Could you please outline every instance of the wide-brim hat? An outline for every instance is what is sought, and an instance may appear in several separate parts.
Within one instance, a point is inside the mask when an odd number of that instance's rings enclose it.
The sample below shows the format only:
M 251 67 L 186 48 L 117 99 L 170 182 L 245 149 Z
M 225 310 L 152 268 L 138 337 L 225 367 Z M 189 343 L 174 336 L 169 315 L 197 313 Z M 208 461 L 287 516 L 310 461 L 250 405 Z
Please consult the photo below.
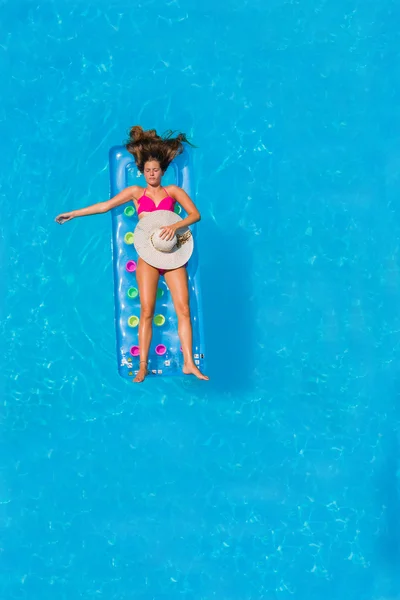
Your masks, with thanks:
M 194 245 L 193 237 L 189 227 L 178 228 L 173 239 L 168 241 L 164 240 L 159 237 L 161 227 L 176 224 L 183 219 L 173 211 L 157 210 L 141 218 L 136 227 L 134 233 L 134 245 L 139 257 L 152 266 L 161 269 L 170 270 L 178 268 L 186 264 L 190 257 L 193 251 Z

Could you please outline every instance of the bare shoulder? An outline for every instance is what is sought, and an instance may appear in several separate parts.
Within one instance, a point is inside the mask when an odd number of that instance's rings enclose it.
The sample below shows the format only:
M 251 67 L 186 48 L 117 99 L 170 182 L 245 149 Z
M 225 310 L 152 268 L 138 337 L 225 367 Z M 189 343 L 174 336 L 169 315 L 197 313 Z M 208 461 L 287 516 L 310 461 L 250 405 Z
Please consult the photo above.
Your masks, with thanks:
M 137 185 L 133 185 L 135 186 L 131 186 L 128 188 L 126 189 L 129 189 L 131 194 L 132 194 L 132 199 L 136 200 L 142 196 L 143 194 L 143 188 Z
M 185 193 L 183 189 L 180 187 L 176 185 L 171 184 L 171 185 L 166 186 L 165 190 L 166 189 L 169 195 L 174 198 L 177 199 L 180 194 Z

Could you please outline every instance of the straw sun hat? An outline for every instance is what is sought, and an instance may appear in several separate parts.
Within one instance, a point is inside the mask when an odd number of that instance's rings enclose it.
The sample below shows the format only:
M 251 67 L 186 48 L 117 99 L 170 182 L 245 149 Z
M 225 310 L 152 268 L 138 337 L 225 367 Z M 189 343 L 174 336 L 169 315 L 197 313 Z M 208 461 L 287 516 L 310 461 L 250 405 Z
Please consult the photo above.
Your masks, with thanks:
M 150 265 L 159 269 L 170 270 L 178 268 L 186 264 L 192 254 L 194 245 L 192 233 L 188 227 L 184 227 L 176 230 L 176 233 L 172 239 L 168 241 L 159 237 L 161 227 L 175 224 L 182 220 L 180 216 L 173 212 L 164 210 L 157 210 L 145 216 L 139 220 L 134 232 L 134 245 L 139 256 Z

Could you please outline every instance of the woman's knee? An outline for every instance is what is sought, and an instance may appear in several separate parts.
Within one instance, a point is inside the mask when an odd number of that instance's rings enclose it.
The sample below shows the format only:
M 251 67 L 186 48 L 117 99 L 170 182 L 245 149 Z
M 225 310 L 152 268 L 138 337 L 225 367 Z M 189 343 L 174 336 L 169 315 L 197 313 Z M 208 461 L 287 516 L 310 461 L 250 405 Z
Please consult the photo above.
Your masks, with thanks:
M 154 307 L 155 306 L 146 304 L 141 306 L 141 315 L 140 313 L 141 319 L 152 319 L 154 314 Z
M 180 303 L 175 307 L 178 318 L 190 318 L 190 308 L 188 303 Z

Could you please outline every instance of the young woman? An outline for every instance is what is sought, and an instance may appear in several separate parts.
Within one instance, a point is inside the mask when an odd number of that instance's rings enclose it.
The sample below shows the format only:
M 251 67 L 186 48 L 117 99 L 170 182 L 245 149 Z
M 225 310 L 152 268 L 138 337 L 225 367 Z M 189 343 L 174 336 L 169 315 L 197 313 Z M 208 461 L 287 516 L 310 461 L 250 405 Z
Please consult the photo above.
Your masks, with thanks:
M 187 227 L 199 221 L 201 217 L 197 208 L 185 191 L 174 185 L 162 187 L 162 178 L 171 161 L 183 151 L 183 142 L 187 142 L 185 135 L 181 133 L 174 138 L 171 132 L 161 138 L 154 130 L 145 131 L 139 126 L 133 126 L 130 131 L 130 137 L 126 145 L 127 149 L 134 157 L 138 170 L 143 173 L 147 186 L 143 188 L 137 185 L 126 188 L 108 201 L 98 203 L 85 208 L 60 214 L 56 217 L 56 221 L 61 224 L 78 217 L 104 213 L 122 204 L 133 201 L 136 208 L 139 219 L 145 218 L 148 214 L 158 210 L 174 211 L 174 206 L 177 201 L 187 213 L 187 217 L 178 223 L 162 227 L 161 239 L 170 240 L 174 237 L 177 228 Z M 188 282 L 186 266 L 163 271 L 152 266 L 139 257 L 137 268 L 137 278 L 141 307 L 139 329 L 139 337 L 140 357 L 139 370 L 133 382 L 143 382 L 148 372 L 147 368 L 149 351 L 152 335 L 152 326 L 159 276 L 164 276 L 171 293 L 178 320 L 178 332 L 182 348 L 184 360 L 183 374 L 192 374 L 201 379 L 206 380 L 210 379 L 201 372 L 194 363 L 192 349 L 192 329 L 190 316 Z

